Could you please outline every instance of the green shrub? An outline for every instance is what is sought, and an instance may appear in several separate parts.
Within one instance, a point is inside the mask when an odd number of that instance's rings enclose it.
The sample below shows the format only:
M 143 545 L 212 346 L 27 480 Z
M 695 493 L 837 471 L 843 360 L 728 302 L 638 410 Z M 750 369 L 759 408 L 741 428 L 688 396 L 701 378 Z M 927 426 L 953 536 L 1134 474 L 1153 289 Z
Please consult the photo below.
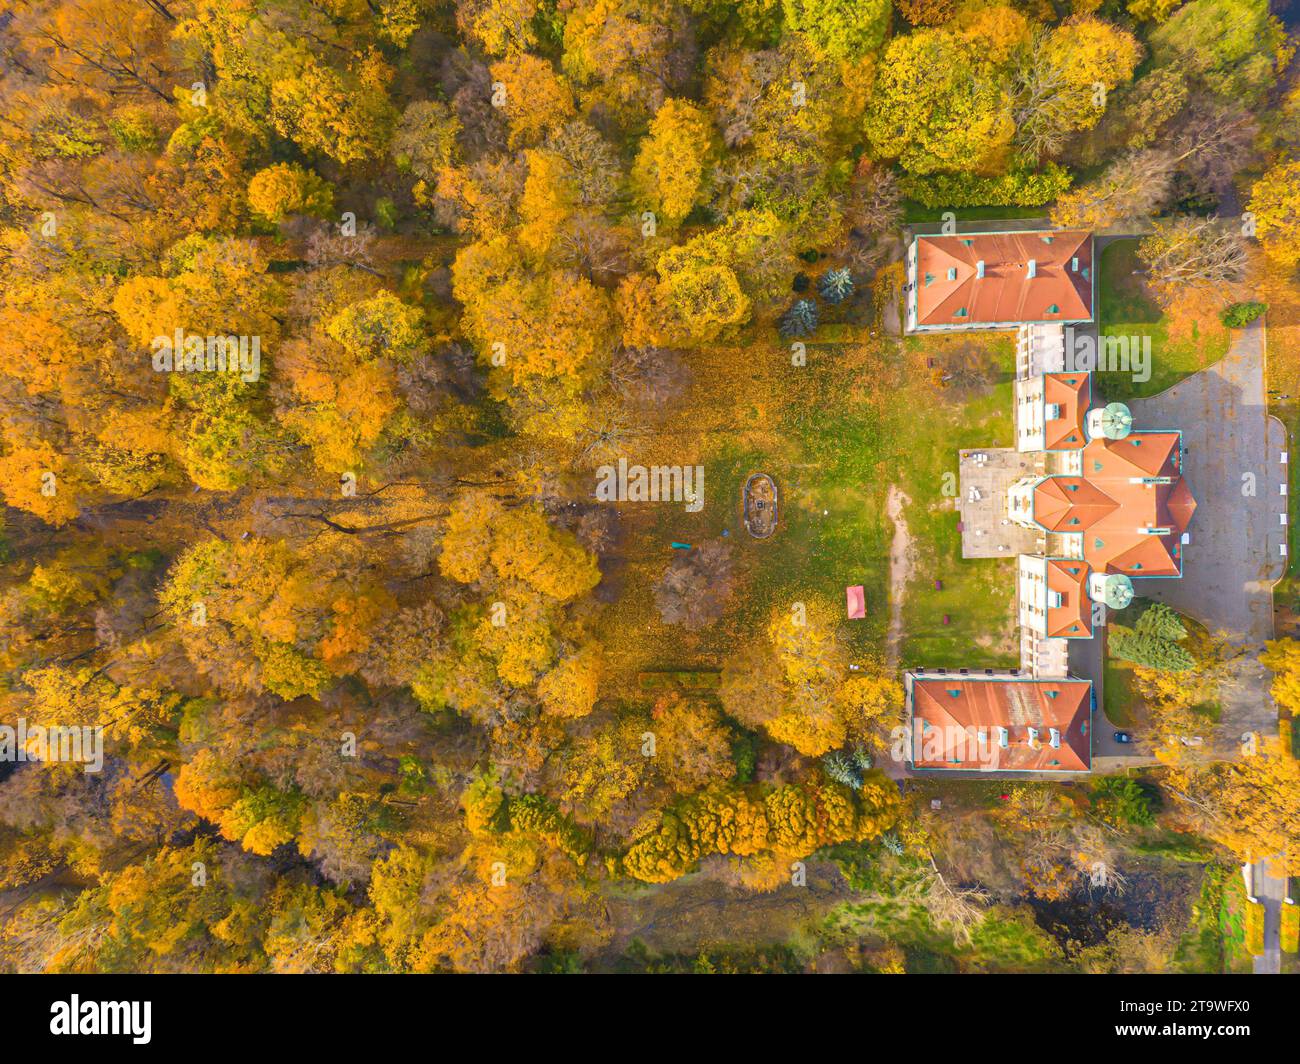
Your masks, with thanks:
M 1226 308 L 1221 317 L 1222 323 L 1229 328 L 1241 328 L 1260 317 L 1267 311 L 1267 304 L 1252 301 L 1235 303 Z
M 899 184 L 904 195 L 930 208 L 955 208 L 985 206 L 1041 206 L 1056 199 L 1072 185 L 1072 177 L 1066 169 L 1055 163 L 1048 163 L 1042 170 L 1014 170 L 997 177 L 976 177 L 966 174 L 938 174 L 922 177 L 909 175 L 902 178 Z
M 1300 953 L 1300 904 L 1283 904 L 1281 912 L 1281 949 L 1286 952 L 1293 953 Z
M 1248 952 L 1254 956 L 1261 956 L 1264 951 L 1264 936 L 1265 910 L 1262 903 L 1246 901 L 1245 932 L 1245 945 Z
M 638 686 L 645 691 L 658 691 L 678 689 L 683 690 L 707 690 L 716 689 L 720 683 L 721 676 L 719 671 L 671 670 L 669 671 L 644 671 L 638 674 Z
M 1091 799 L 1094 810 L 1105 822 L 1116 825 L 1150 825 L 1154 822 L 1153 793 L 1133 778 L 1112 776 L 1099 779 L 1093 784 Z

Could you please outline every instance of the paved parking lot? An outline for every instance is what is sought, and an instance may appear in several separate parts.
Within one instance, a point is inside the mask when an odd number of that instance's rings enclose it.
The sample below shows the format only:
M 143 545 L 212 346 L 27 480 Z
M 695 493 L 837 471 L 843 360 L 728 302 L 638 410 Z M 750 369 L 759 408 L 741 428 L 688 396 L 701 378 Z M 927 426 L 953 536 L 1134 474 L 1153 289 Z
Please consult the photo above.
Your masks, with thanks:
M 1267 414 L 1264 373 L 1265 333 L 1262 321 L 1256 321 L 1238 334 L 1221 362 L 1184 380 L 1159 395 L 1131 403 L 1136 424 L 1143 428 L 1181 428 L 1186 449 L 1184 474 L 1199 505 L 1190 525 L 1182 579 L 1135 580 L 1136 593 L 1165 603 L 1224 634 L 1239 651 L 1230 681 L 1224 687 L 1221 738 L 1231 744 L 1240 733 L 1250 730 L 1276 731 L 1276 712 L 1267 693 L 1270 675 L 1256 659 L 1263 643 L 1273 635 L 1272 584 L 1285 573 L 1286 559 L 1281 552 L 1287 533 L 1280 515 L 1287 513 L 1287 498 L 1279 489 L 1287 480 L 1281 453 L 1287 450 L 1285 429 Z

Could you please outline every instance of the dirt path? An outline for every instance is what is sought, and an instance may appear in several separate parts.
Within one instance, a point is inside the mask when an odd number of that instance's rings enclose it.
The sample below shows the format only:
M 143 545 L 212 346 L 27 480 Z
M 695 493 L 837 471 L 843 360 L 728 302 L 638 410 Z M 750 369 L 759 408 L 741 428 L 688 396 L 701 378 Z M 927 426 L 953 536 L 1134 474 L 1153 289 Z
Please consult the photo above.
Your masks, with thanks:
M 894 523 L 895 529 L 890 548 L 890 617 L 887 639 L 887 662 L 891 668 L 896 668 L 900 659 L 903 624 L 902 610 L 908 586 L 913 576 L 914 563 L 911 538 L 906 522 L 902 516 L 904 507 L 912 501 L 897 485 L 891 485 L 886 499 L 886 513 Z

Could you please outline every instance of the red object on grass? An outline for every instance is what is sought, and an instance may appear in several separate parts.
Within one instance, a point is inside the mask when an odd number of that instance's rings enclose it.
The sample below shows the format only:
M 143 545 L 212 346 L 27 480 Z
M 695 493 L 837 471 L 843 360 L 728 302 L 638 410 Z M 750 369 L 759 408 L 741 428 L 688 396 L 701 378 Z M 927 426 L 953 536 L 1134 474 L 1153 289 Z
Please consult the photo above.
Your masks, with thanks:
M 863 585 L 846 586 L 847 615 L 849 619 L 860 619 L 865 618 L 865 594 Z

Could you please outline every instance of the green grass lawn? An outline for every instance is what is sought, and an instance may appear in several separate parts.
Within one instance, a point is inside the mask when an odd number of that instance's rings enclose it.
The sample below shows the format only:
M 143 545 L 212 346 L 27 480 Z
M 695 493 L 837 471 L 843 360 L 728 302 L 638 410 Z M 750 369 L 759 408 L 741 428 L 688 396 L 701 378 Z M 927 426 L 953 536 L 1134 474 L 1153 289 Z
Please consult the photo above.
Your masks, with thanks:
M 895 412 L 901 447 L 896 481 L 911 500 L 904 513 L 913 541 L 915 572 L 903 609 L 905 635 L 901 657 L 904 665 L 1003 667 L 1019 664 L 1014 627 L 1014 559 L 962 559 L 956 493 L 944 495 L 944 487 L 956 485 L 961 448 L 1010 446 L 1014 442 L 1012 387 L 1014 372 L 1014 334 L 996 333 L 981 335 L 908 337 L 912 364 L 922 368 L 933 357 L 937 368 L 960 369 L 961 382 L 936 391 L 927 380 L 914 385 Z M 942 590 L 935 590 L 934 580 L 942 580 Z
M 840 632 L 853 657 L 883 650 L 888 620 L 888 544 L 893 528 L 882 512 L 895 445 L 873 392 L 890 387 L 901 374 L 889 343 L 808 343 L 807 366 L 792 367 L 788 348 L 773 336 L 753 335 L 732 349 L 711 351 L 695 367 L 700 392 L 724 399 L 671 426 L 642 461 L 699 462 L 706 468 L 705 506 L 694 515 L 678 505 L 625 508 L 623 590 L 607 627 L 616 674 L 625 679 L 644 668 L 720 667 L 736 649 L 760 637 L 775 613 L 790 610 L 796 602 L 826 601 L 841 619 Z M 726 537 L 737 569 L 737 592 L 721 620 L 695 633 L 662 623 L 654 604 L 654 588 L 673 555 L 672 542 L 695 544 Z M 772 474 L 778 486 L 779 525 L 772 537 L 756 541 L 745 532 L 741 518 L 741 491 L 746 478 L 757 471 Z M 845 585 L 864 584 L 868 616 L 859 622 L 845 619 Z
M 1246 947 L 1246 898 L 1243 880 L 1238 868 L 1212 863 L 1206 869 L 1199 898 L 1193 908 L 1192 917 L 1177 950 L 1177 965 L 1184 971 L 1196 973 L 1233 973 L 1250 972 L 1253 960 Z
M 1098 297 L 1098 322 L 1102 337 L 1126 337 L 1150 347 L 1150 378 L 1144 382 L 1133 381 L 1131 372 L 1099 371 L 1096 377 L 1097 387 L 1108 400 L 1124 400 L 1156 395 L 1192 373 L 1209 366 L 1226 354 L 1230 338 L 1215 316 L 1202 307 L 1195 311 L 1186 302 L 1168 314 L 1155 302 L 1134 272 L 1144 268 L 1137 256 L 1138 239 L 1128 238 L 1109 243 L 1101 252 Z
M 1119 728 L 1134 728 L 1141 722 L 1143 703 L 1135 684 L 1132 665 L 1128 662 L 1117 659 L 1107 654 L 1104 666 L 1104 712 L 1110 723 Z

